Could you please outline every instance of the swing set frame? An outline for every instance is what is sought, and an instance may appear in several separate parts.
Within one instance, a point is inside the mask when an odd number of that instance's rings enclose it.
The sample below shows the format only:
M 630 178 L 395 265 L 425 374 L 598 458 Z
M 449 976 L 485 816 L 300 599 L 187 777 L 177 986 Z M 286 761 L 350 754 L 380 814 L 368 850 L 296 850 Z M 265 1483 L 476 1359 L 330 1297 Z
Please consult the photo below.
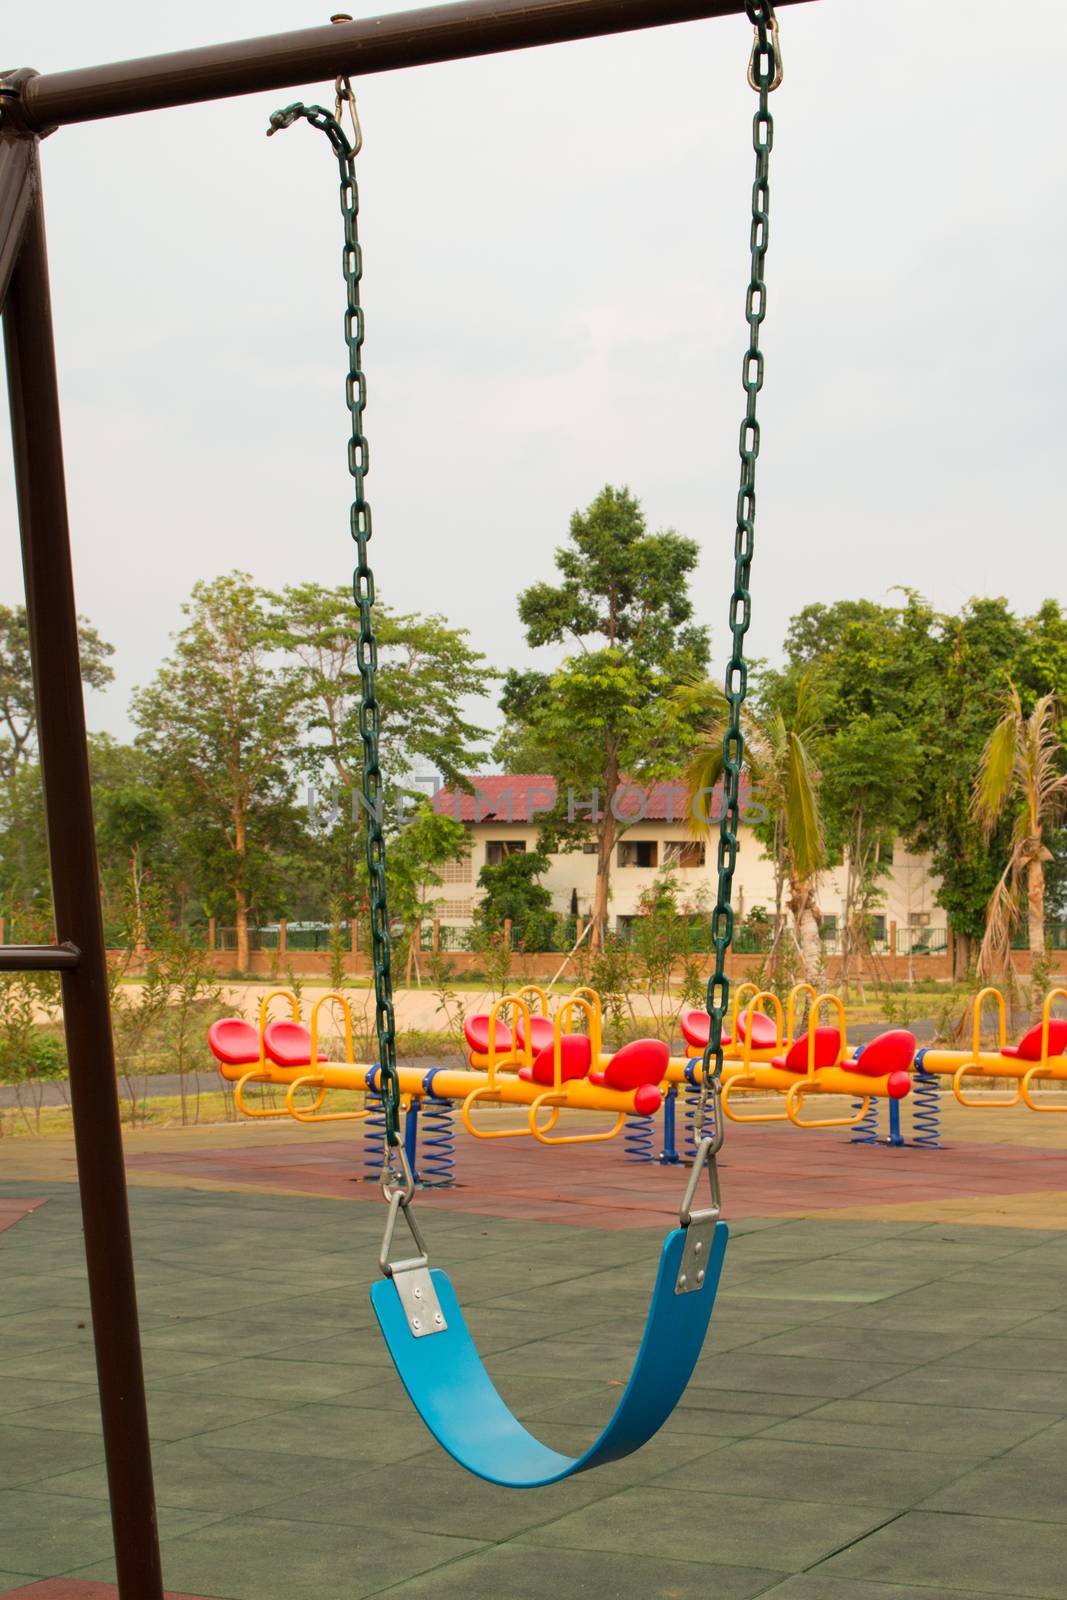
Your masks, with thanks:
M 41 139 L 68 125 L 261 92 L 344 75 L 358 80 L 370 74 L 745 12 L 744 0 L 470 0 L 46 75 L 27 68 L 0 74 L 0 290 L 20 534 L 55 916 L 56 944 L 0 947 L 0 971 L 56 970 L 61 976 L 75 1145 L 120 1600 L 164 1600 L 100 904 L 66 492 L 39 153 Z

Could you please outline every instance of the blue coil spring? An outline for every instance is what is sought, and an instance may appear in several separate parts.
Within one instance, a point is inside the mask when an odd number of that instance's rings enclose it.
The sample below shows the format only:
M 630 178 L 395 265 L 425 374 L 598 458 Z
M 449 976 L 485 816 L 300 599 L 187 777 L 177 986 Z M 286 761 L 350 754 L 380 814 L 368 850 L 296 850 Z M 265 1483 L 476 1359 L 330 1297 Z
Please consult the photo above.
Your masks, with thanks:
M 625 1153 L 625 1160 L 629 1162 L 652 1162 L 655 1158 L 655 1127 L 653 1118 L 646 1116 L 628 1116 L 623 1132 Z
M 423 1187 L 449 1187 L 455 1185 L 455 1130 L 453 1101 L 436 1097 L 431 1089 L 436 1069 L 430 1069 L 423 1081 L 424 1097 L 421 1104 L 421 1161 L 420 1182 Z
M 852 1130 L 850 1142 L 865 1144 L 879 1144 L 879 1100 L 875 1097 L 871 1097 L 865 1114 Z M 862 1099 L 854 1099 L 851 1106 L 853 1113 L 857 1113 L 862 1109 L 863 1103 Z
M 941 1096 L 940 1080 L 936 1075 L 927 1073 L 922 1068 L 922 1051 L 916 1057 L 912 1088 L 912 1143 L 917 1146 L 935 1149 L 941 1148 L 940 1100 Z
M 366 1105 L 373 1108 L 370 1114 L 364 1121 L 363 1162 L 365 1170 L 365 1181 L 379 1182 L 384 1161 L 386 1121 L 383 1096 L 376 1092 L 378 1067 L 368 1070 L 365 1078 L 366 1094 Z
M 367 1103 L 375 1108 L 364 1121 L 363 1162 L 367 1181 L 379 1182 L 384 1161 L 386 1128 L 384 1102 L 381 1096 L 376 1094 L 367 1096 Z

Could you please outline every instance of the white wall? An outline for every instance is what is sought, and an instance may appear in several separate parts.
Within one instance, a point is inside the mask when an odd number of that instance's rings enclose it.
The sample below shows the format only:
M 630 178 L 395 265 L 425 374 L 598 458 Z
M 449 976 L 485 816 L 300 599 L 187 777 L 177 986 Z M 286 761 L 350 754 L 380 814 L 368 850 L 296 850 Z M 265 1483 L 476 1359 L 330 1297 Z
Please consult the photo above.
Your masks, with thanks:
M 486 862 L 486 846 L 490 841 L 523 840 L 528 851 L 536 847 L 539 828 L 526 824 L 469 824 L 471 862 L 452 865 L 445 872 L 446 882 L 429 897 L 440 902 L 438 913 L 443 924 L 466 923 L 479 896 L 476 877 Z M 934 903 L 939 880 L 932 874 L 928 855 L 913 856 L 897 841 L 891 869 L 883 881 L 885 893 L 881 909 L 888 923 L 895 920 L 903 927 L 927 914 L 933 926 L 945 926 L 946 914 Z M 735 906 L 741 916 L 760 904 L 771 914 L 774 902 L 773 868 L 751 830 L 742 825 L 735 881 Z M 589 913 L 594 890 L 596 856 L 579 851 L 554 854 L 543 882 L 553 896 L 553 910 L 566 915 L 570 911 L 572 894 L 576 887 L 580 914 Z M 655 869 L 618 866 L 616 851 L 611 880 L 612 917 L 636 914 L 642 892 L 656 877 Z M 680 889 L 692 891 L 694 911 L 702 904 L 713 905 L 715 896 L 717 835 L 707 840 L 705 866 L 674 869 Z M 625 841 L 655 840 L 661 866 L 666 843 L 691 843 L 692 836 L 682 823 L 642 822 L 626 829 Z M 822 876 L 818 898 L 823 915 L 843 915 L 846 871 L 839 868 Z

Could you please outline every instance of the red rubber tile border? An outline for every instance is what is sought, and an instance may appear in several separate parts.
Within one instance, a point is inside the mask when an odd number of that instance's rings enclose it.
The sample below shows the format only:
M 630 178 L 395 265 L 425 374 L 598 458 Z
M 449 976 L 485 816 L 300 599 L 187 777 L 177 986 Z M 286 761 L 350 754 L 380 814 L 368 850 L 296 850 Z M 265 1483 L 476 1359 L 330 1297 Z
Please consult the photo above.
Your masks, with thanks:
M 13 1226 L 34 1211 L 47 1203 L 47 1198 L 29 1199 L 0 1198 L 0 1233 Z
M 733 1128 L 720 1164 L 727 1217 L 772 1217 L 803 1211 L 894 1205 L 1067 1190 L 1067 1152 L 1005 1145 L 955 1143 L 940 1150 L 854 1145 L 840 1135 L 761 1128 Z M 420 1192 L 420 1208 L 550 1222 L 610 1230 L 657 1226 L 676 1211 L 684 1184 L 684 1169 L 624 1162 L 620 1145 L 571 1146 L 554 1151 L 534 1145 L 478 1143 L 460 1138 L 457 1148 L 457 1187 Z M 314 1149 L 297 1144 L 257 1145 L 237 1150 L 196 1150 L 130 1156 L 128 1161 L 132 1182 L 140 1170 L 181 1186 L 183 1179 L 206 1179 L 238 1189 L 253 1188 L 380 1203 L 377 1185 L 363 1180 L 360 1145 L 348 1140 L 316 1140 Z

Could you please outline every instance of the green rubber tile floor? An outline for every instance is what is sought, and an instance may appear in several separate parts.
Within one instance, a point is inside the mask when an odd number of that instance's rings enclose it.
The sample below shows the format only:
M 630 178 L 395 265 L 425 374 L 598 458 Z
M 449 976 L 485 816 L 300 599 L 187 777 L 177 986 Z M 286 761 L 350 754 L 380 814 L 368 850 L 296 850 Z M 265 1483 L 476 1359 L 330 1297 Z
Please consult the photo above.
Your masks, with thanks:
M 562 1484 L 518 1494 L 471 1479 L 443 1455 L 408 1406 L 368 1307 L 382 1221 L 374 1208 L 305 1197 L 144 1188 L 131 1193 L 166 1581 L 171 1591 L 234 1600 L 351 1600 L 381 1594 L 408 1600 L 838 1600 L 1049 1600 L 1067 1595 L 1067 1238 L 1047 1231 L 921 1223 L 759 1219 L 735 1228 L 710 1339 L 682 1403 L 660 1434 L 635 1456 Z M 36 1182 L 24 1192 L 48 1201 L 0 1234 L 0 1595 L 47 1576 L 111 1581 L 110 1531 L 76 1197 L 69 1186 Z M 661 1237 L 654 1229 L 588 1234 L 574 1226 L 438 1212 L 429 1219 L 430 1245 L 467 1300 L 470 1324 L 502 1393 L 550 1447 L 577 1454 L 595 1435 L 619 1399 L 641 1335 Z

